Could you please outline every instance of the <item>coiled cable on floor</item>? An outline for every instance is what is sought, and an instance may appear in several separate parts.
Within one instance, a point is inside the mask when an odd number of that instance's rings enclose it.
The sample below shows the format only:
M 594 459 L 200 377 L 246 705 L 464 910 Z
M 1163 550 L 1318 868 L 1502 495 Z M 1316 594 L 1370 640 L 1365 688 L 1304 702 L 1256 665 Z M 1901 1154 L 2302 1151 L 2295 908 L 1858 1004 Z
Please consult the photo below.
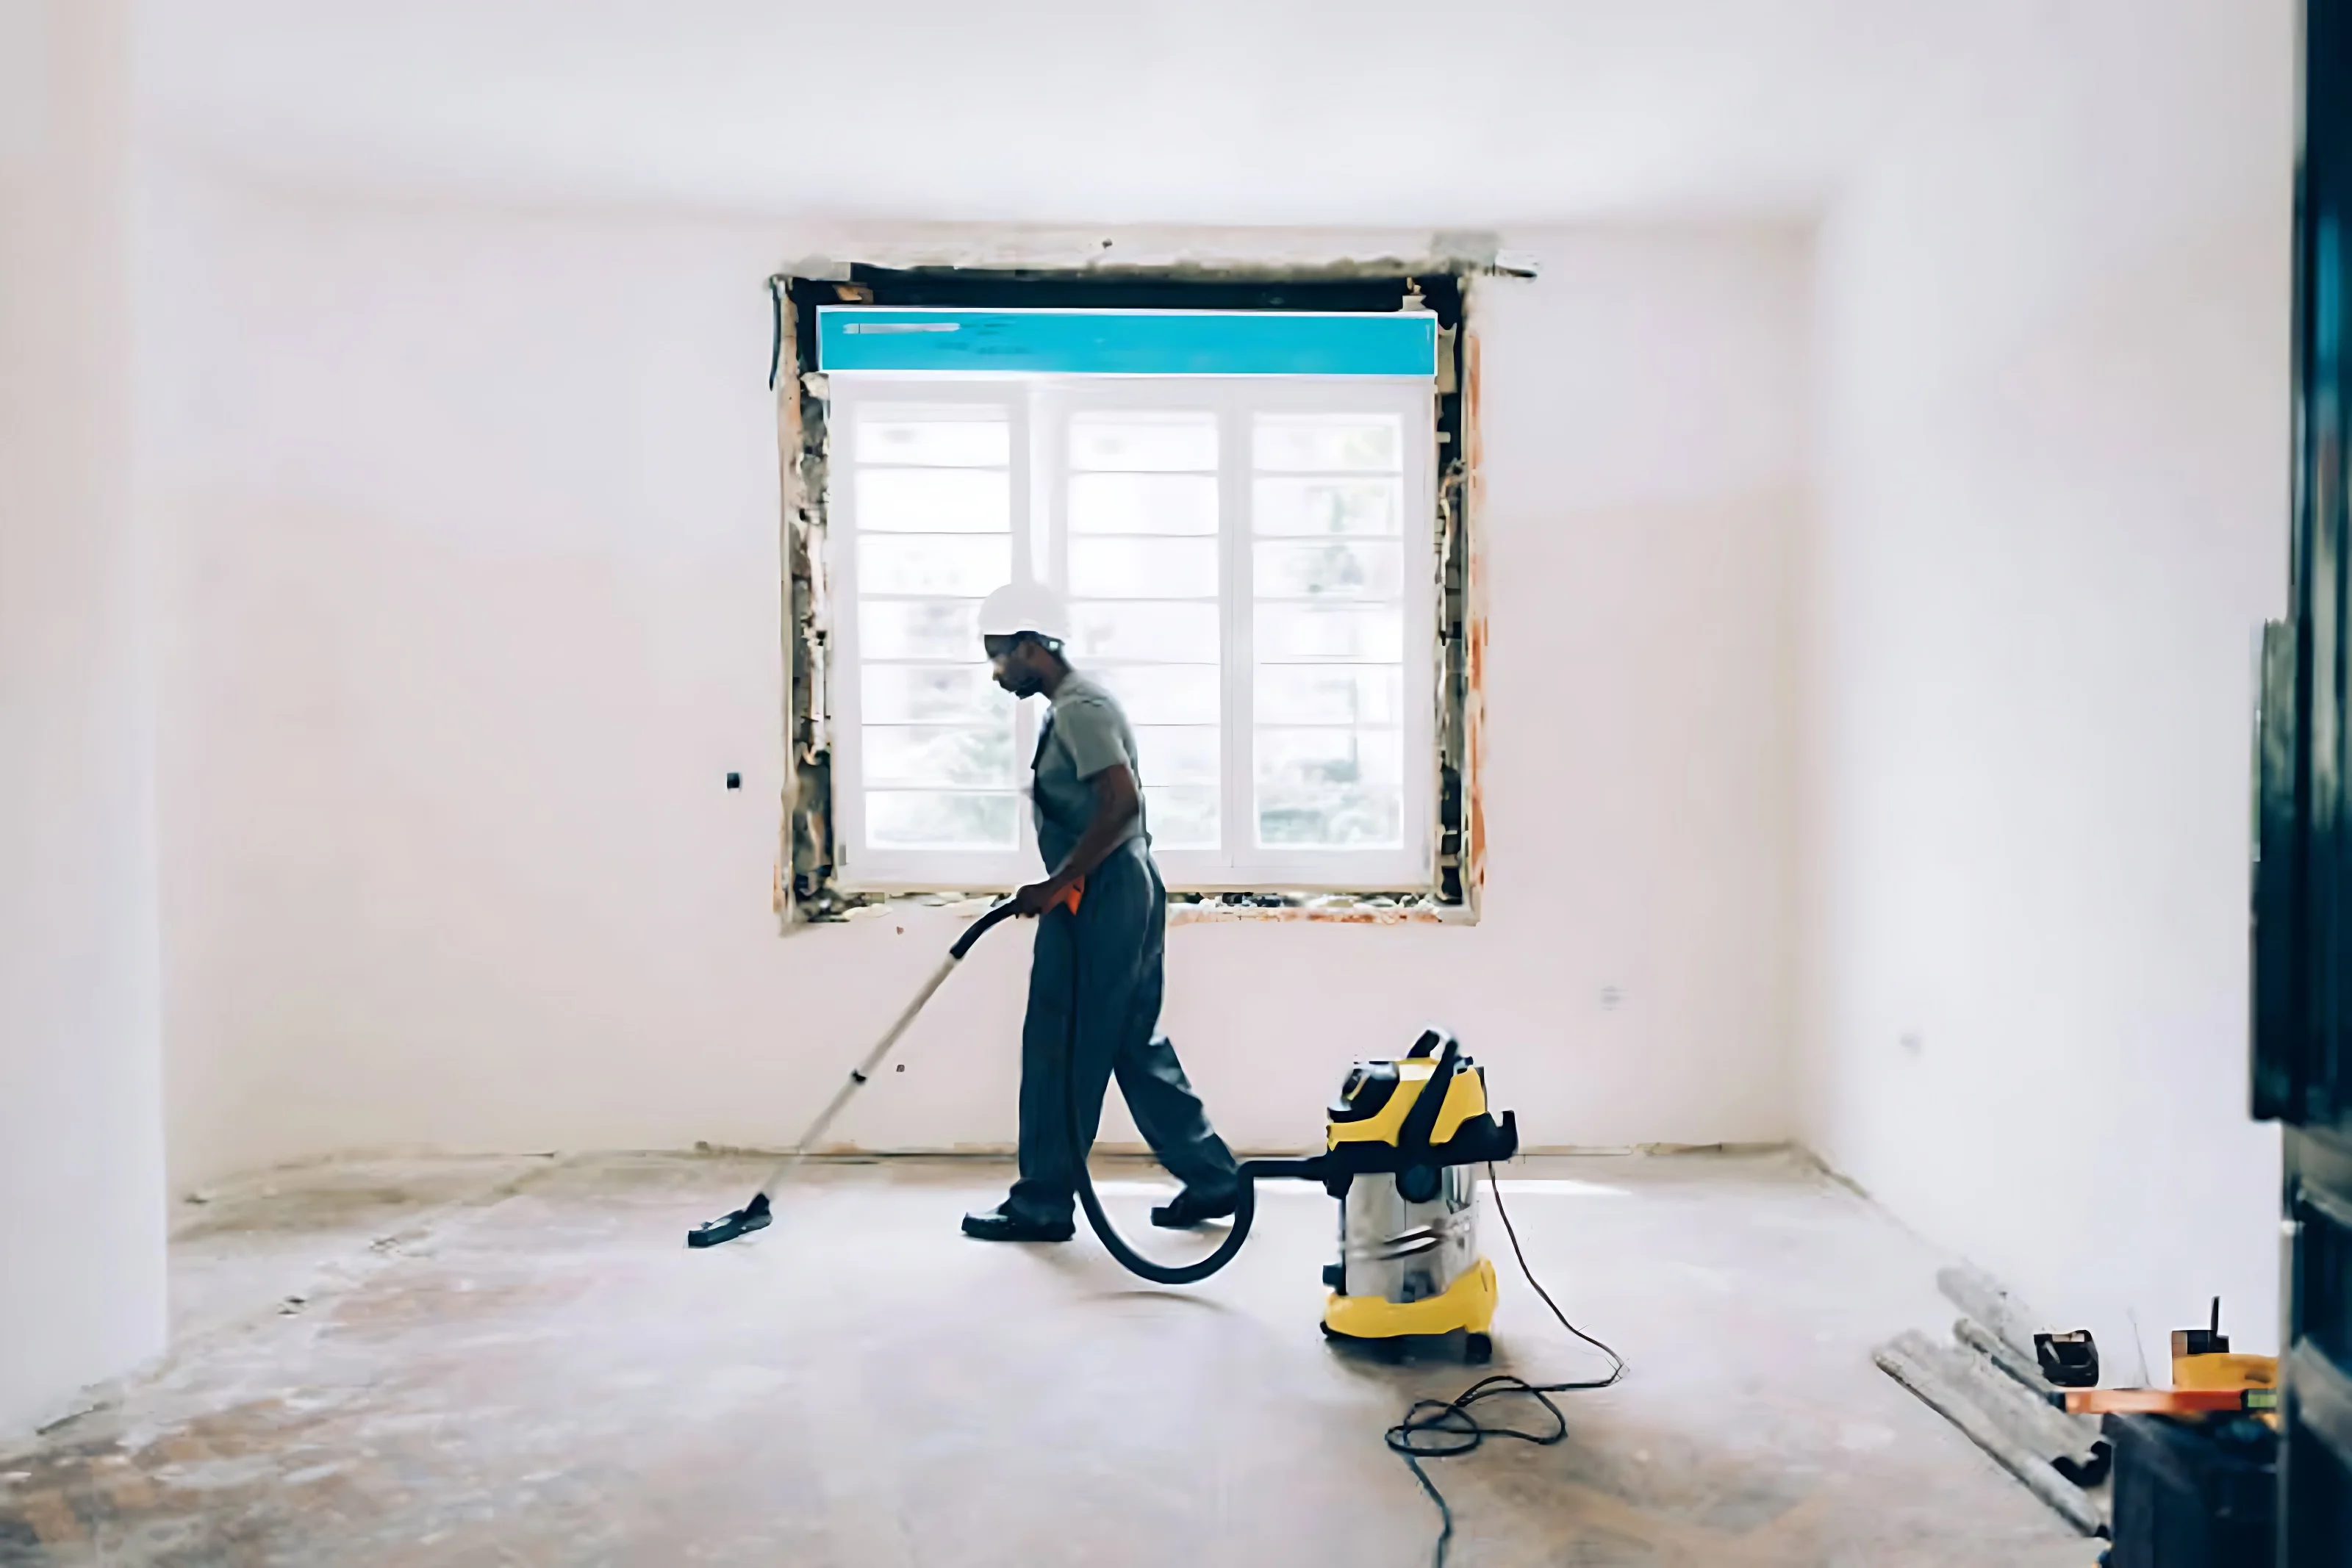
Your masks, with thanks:
M 1450 1400 L 1419 1399 L 1384 1436 L 1388 1448 L 1402 1457 L 1439 1513 L 1442 1530 L 1433 1554 L 1433 1568 L 1444 1568 L 1455 1522 L 1447 1500 L 1423 1468 L 1424 1461 L 1459 1457 L 1475 1451 L 1488 1438 L 1510 1438 L 1546 1448 L 1563 1441 L 1569 1432 L 1565 1417 L 1551 1395 L 1606 1389 L 1623 1378 L 1627 1366 L 1622 1355 L 1607 1343 L 1583 1331 L 1569 1319 L 1529 1268 L 1504 1202 L 1495 1166 L 1487 1164 L 1488 1185 L 1523 1277 L 1568 1333 L 1610 1358 L 1607 1375 L 1591 1380 L 1536 1384 L 1508 1374 L 1486 1376 Z M 1485 1422 L 1472 1409 L 1482 1402 L 1511 1396 L 1534 1400 L 1550 1418 L 1548 1427 L 1535 1430 Z

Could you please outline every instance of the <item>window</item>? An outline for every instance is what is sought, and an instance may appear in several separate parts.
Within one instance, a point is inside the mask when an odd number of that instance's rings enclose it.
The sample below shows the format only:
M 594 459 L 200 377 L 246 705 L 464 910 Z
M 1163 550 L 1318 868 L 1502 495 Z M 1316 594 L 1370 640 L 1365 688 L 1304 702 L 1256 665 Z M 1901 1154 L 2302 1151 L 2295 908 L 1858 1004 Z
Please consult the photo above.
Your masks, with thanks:
M 1039 863 L 1024 791 L 1042 704 L 1016 704 L 992 683 L 977 636 L 979 601 L 1007 580 L 1044 580 L 1070 602 L 1072 662 L 1115 691 L 1137 730 L 1149 830 L 1164 873 L 1174 888 L 1413 890 L 1430 883 L 1435 811 L 1438 648 L 1433 391 L 1429 381 L 1374 377 L 934 376 L 837 371 L 831 374 L 828 580 L 832 596 L 833 792 L 842 883 L 852 889 L 991 887 L 1033 878 Z

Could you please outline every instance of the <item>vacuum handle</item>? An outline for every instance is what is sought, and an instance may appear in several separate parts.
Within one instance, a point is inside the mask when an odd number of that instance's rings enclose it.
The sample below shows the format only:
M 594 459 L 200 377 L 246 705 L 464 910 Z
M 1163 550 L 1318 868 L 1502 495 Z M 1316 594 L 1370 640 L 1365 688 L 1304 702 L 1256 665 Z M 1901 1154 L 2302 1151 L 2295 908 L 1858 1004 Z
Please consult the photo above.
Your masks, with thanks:
M 1400 1128 L 1397 1143 L 1402 1155 L 1409 1155 L 1426 1153 L 1431 1146 L 1433 1134 L 1455 1073 L 1459 1050 L 1458 1040 L 1448 1034 L 1431 1075 L 1410 1107 Z
M 952 960 L 961 961 L 977 942 L 992 928 L 1013 915 L 1015 907 L 1010 899 L 999 903 L 977 919 L 952 946 L 949 953 Z
M 1013 916 L 1015 910 L 1013 901 L 1008 899 L 1000 902 L 977 919 L 950 947 L 950 954 L 951 960 L 961 962 L 975 944 L 992 928 Z M 1073 915 L 1076 913 L 1084 893 L 1085 880 L 1081 877 L 1047 908 L 1066 908 Z

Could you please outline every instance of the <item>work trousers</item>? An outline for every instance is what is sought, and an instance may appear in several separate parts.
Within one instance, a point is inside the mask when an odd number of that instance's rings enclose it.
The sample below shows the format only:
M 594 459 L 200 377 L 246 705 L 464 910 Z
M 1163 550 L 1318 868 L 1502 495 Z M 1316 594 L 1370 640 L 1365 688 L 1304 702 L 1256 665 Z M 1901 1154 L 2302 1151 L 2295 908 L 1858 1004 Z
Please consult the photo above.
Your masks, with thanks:
M 1137 1126 L 1162 1166 L 1189 1189 L 1221 1197 L 1237 1186 L 1237 1162 L 1213 1128 L 1167 1038 L 1157 1030 L 1162 998 L 1166 894 L 1143 838 L 1121 845 L 1087 876 L 1077 912 L 1056 908 L 1039 918 L 1024 1032 L 1020 1096 L 1019 1175 L 1005 1210 L 1025 1219 L 1052 1223 L 1073 1216 L 1075 1171 L 1067 1134 L 1065 1085 L 1075 1047 L 1079 1119 L 1086 1146 L 1092 1146 L 1109 1079 L 1115 1074 Z

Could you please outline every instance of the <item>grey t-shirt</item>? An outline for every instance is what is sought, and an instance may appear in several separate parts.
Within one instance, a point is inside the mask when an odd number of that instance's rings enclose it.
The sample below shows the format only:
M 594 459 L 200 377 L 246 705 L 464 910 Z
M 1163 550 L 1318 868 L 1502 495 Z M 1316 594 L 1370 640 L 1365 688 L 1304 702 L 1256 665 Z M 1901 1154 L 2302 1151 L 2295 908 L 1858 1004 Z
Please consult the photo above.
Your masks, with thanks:
M 1061 681 L 1051 701 L 1034 763 L 1033 810 L 1042 854 L 1049 872 L 1058 868 L 1089 824 L 1095 809 L 1093 779 L 1107 768 L 1123 763 L 1142 781 L 1135 737 L 1122 708 L 1104 688 L 1078 672 L 1071 670 Z M 1140 810 L 1119 839 L 1122 843 L 1144 832 Z

